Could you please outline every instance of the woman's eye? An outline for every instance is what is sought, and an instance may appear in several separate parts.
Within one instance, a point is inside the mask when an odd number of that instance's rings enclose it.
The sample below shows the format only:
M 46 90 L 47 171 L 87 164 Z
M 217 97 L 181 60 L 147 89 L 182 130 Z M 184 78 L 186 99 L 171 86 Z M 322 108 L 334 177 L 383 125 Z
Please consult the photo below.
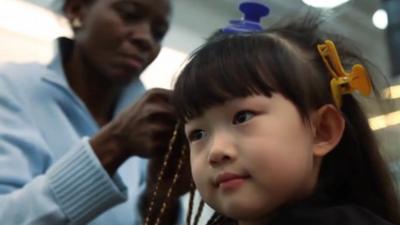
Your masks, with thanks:
M 191 132 L 190 132 L 188 136 L 189 143 L 190 142 L 191 142 L 199 140 L 205 137 L 206 136 L 206 132 L 203 130 L 195 130 Z
M 116 4 L 114 7 L 122 19 L 126 21 L 127 22 L 131 22 L 140 19 L 142 16 L 140 12 L 137 9 L 135 5 L 125 2 L 119 2 L 119 4 Z
M 232 122 L 234 123 L 232 124 L 238 124 L 243 123 L 247 121 L 253 117 L 254 116 L 254 112 L 248 111 L 241 111 L 235 114 Z
M 141 15 L 137 13 L 130 11 L 126 10 L 124 11 L 120 11 L 120 15 L 123 20 L 127 22 L 133 22 L 140 19 L 141 17 Z

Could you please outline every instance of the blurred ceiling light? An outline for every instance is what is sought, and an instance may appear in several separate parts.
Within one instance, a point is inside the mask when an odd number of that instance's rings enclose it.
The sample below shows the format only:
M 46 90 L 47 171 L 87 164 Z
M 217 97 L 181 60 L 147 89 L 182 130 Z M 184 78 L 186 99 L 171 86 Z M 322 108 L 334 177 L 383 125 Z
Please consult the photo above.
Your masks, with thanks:
M 378 9 L 373 15 L 372 20 L 373 24 L 379 29 L 383 30 L 387 28 L 388 24 L 388 17 L 387 12 L 383 9 Z
M 350 0 L 303 0 L 304 3 L 310 6 L 317 8 L 333 8 L 348 2 Z
M 383 98 L 390 99 L 396 99 L 400 98 L 400 85 L 396 85 L 385 89 L 383 92 Z
M 51 40 L 61 35 L 65 35 L 69 36 L 71 35 L 65 20 L 62 17 L 55 14 L 50 11 L 43 8 L 27 2 L 20 0 L 1 0 L 0 15 L 0 28 L 1 28 L 42 40 Z
M 377 130 L 382 129 L 387 127 L 396 125 L 400 124 L 400 111 L 395 111 L 395 112 L 370 118 L 369 119 L 369 124 L 372 130 Z

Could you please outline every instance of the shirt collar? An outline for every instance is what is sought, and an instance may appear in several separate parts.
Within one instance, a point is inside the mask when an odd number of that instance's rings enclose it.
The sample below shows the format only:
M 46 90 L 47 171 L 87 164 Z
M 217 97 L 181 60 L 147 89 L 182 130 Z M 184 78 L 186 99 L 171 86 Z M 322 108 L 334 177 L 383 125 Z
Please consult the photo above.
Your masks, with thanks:
M 46 68 L 48 68 L 50 72 L 48 73 L 43 74 L 43 79 L 56 84 L 67 89 L 70 89 L 66 77 L 63 65 L 64 60 L 69 57 L 73 47 L 74 42 L 70 39 L 63 37 L 61 37 L 56 39 L 53 45 L 54 45 L 54 54 L 53 58 Z

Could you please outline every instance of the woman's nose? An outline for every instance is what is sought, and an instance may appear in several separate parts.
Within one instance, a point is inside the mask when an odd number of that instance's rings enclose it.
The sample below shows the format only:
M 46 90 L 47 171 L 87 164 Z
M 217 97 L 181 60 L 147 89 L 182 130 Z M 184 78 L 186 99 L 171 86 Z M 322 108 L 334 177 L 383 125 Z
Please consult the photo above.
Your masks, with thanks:
M 141 20 L 131 26 L 133 26 L 132 30 L 130 34 L 130 42 L 134 45 L 138 47 L 143 50 L 147 50 L 152 49 L 152 48 L 154 44 L 155 40 L 152 33 L 150 21 L 145 20 Z

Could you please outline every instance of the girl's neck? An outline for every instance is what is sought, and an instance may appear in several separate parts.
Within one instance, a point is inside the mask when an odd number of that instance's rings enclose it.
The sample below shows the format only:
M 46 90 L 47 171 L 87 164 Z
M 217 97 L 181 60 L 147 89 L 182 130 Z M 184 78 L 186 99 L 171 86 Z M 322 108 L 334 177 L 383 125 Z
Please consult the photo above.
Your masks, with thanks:
M 108 80 L 103 76 L 88 66 L 77 47 L 74 47 L 74 49 L 68 60 L 65 61 L 64 65 L 67 81 L 72 89 L 80 98 L 84 103 L 98 124 L 100 126 L 104 125 L 110 121 L 115 107 L 116 102 L 121 92 L 122 87 L 114 84 Z

